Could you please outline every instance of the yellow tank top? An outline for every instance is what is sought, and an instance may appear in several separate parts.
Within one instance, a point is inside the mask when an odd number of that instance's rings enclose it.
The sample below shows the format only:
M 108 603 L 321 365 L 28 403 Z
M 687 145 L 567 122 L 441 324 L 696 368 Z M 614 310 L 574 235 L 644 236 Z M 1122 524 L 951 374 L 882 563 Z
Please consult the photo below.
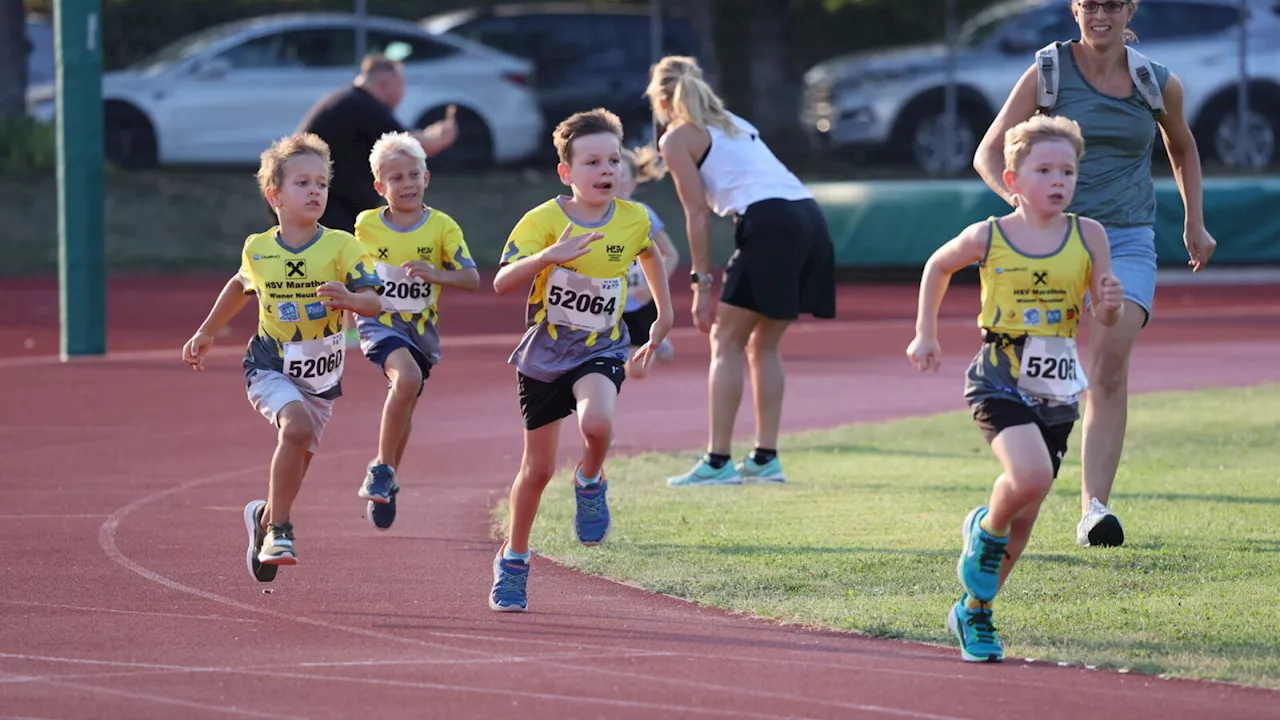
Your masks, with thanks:
M 1092 257 L 1082 238 L 1077 216 L 1069 213 L 1069 229 L 1061 245 L 1054 251 L 1045 255 L 1032 255 L 1020 251 L 1004 233 L 995 217 L 988 219 L 990 236 L 987 253 L 979 268 L 980 272 L 982 308 L 978 318 L 978 326 L 992 332 L 1016 336 L 1022 335 L 1075 337 L 1091 273 Z

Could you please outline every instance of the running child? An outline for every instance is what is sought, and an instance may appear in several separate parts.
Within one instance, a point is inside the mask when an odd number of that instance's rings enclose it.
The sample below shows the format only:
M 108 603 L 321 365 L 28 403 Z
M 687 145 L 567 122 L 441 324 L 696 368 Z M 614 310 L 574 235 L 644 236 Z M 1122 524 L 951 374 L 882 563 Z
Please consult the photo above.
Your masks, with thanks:
M 508 361 L 516 367 L 520 402 L 525 428 L 523 461 L 510 493 L 510 534 L 494 558 L 494 583 L 488 600 L 492 610 L 526 612 L 530 560 L 529 537 L 543 491 L 554 473 L 561 420 L 576 411 L 583 442 L 582 456 L 575 471 L 576 516 L 573 528 L 584 546 L 604 542 L 611 524 L 603 466 L 613 436 L 613 417 L 629 354 L 635 365 L 647 369 L 673 322 L 663 256 L 653 248 L 650 216 L 640 204 L 618 199 L 622 177 L 622 125 L 614 113 L 598 109 L 575 114 L 559 124 L 552 135 L 560 161 L 557 168 L 560 181 L 572 188 L 572 196 L 559 196 L 526 213 L 510 234 L 494 284 L 495 292 L 504 295 L 532 283 L 526 309 L 529 327 Z M 620 321 L 627 290 L 627 270 L 637 256 L 658 311 L 649 331 L 649 341 L 631 355 L 627 327 Z
M 299 133 L 278 140 L 262 153 L 258 179 L 260 190 L 277 215 L 279 225 L 245 240 L 239 272 L 226 283 L 205 321 L 183 348 L 183 360 L 200 371 L 219 331 L 256 295 L 258 307 L 258 330 L 248 343 L 243 363 L 250 404 L 278 429 L 277 446 L 271 462 L 267 500 L 251 500 L 243 510 L 248 539 L 247 565 L 252 575 L 260 582 L 272 582 L 279 566 L 298 563 L 291 509 L 340 393 L 344 364 L 343 309 L 375 318 L 381 310 L 373 261 L 353 235 L 318 224 L 327 204 L 331 167 L 329 147 L 315 134 Z
M 374 145 L 369 160 L 378 194 L 386 199 L 387 206 L 364 211 L 356 218 L 355 235 L 375 260 L 376 272 L 382 283 L 381 316 L 356 318 L 361 348 L 366 357 L 381 368 L 390 385 L 382 414 L 377 456 L 370 462 L 358 495 L 368 501 L 368 518 L 377 529 L 389 529 L 396 518 L 396 500 L 401 462 L 411 431 L 412 417 L 426 380 L 441 357 L 438 304 L 442 286 L 475 291 L 480 279 L 458 224 L 448 215 L 422 203 L 430 177 L 421 143 L 409 133 L 385 133 Z
M 1093 315 L 1106 327 L 1118 322 L 1123 312 L 1123 288 L 1112 272 L 1107 234 L 1100 223 L 1065 212 L 1073 197 L 1084 144 L 1078 124 L 1063 117 L 1037 116 L 1010 129 L 1006 135 L 1004 180 L 1018 199 L 1014 213 L 971 225 L 934 253 L 925 266 L 920 290 L 916 335 L 906 352 L 919 371 L 940 369 L 941 352 L 937 337 L 937 314 L 952 274 L 971 264 L 979 263 L 982 309 L 977 321 L 983 332 L 983 345 L 968 368 L 965 393 L 976 423 L 1004 468 L 994 485 L 989 504 L 970 511 L 962 526 L 963 548 L 957 570 L 964 593 L 948 614 L 947 625 L 960 643 L 963 660 L 977 662 L 1000 661 L 1004 652 L 993 622 L 993 601 L 1026 545 L 1041 505 L 1057 476 L 1073 425 L 1079 417 L 1078 399 L 1088 385 L 1075 342 L 1081 310 L 1091 296 Z
M 642 347 L 649 339 L 649 327 L 657 317 L 657 308 L 644 278 L 638 257 L 628 270 L 627 283 L 628 292 L 622 318 L 629 334 L 631 348 Z M 651 146 L 638 150 L 622 150 L 623 161 L 618 196 L 621 200 L 629 200 L 638 185 L 660 177 L 662 173 L 657 168 L 660 159 Z M 679 255 L 662 221 L 647 203 L 636 201 L 647 211 L 652 227 L 652 236 L 663 259 L 668 279 L 678 263 Z M 669 337 L 664 339 L 655 352 L 655 359 L 667 363 L 674 361 L 674 348 Z M 628 361 L 626 368 L 627 376 L 639 379 L 647 375 L 648 370 Z

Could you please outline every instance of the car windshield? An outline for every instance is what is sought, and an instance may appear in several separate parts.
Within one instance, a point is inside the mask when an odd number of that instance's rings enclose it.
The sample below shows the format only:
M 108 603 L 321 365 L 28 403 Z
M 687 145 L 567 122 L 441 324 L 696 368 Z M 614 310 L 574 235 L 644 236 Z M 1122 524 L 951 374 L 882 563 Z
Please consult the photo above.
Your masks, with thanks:
M 957 32 L 957 43 L 962 47 L 976 47 L 984 42 L 1012 18 L 1026 9 L 1028 3 L 1020 1 L 1001 4 L 979 13 L 961 25 Z
M 212 45 L 243 30 L 249 25 L 251 21 L 240 21 L 215 26 L 184 37 L 162 48 L 158 51 L 132 65 L 131 69 L 142 72 L 154 72 L 174 63 L 181 62 L 190 58 Z

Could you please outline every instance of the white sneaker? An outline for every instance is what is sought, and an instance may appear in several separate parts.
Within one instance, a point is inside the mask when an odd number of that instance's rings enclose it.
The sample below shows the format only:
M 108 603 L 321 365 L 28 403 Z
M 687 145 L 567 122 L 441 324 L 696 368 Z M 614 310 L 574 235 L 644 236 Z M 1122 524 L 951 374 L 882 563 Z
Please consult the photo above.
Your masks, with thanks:
M 1117 547 L 1123 545 L 1124 539 L 1124 534 L 1122 526 L 1119 520 L 1108 508 L 1095 498 L 1091 498 L 1089 510 L 1080 521 L 1077 528 L 1077 541 L 1080 546 L 1087 547 Z

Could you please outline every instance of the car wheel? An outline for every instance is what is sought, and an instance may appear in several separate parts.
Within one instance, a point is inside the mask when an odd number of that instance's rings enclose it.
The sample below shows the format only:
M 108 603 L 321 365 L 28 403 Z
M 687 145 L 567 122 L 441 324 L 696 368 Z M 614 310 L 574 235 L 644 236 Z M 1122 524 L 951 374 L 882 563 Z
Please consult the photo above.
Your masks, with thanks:
M 150 122 L 142 112 L 133 106 L 123 103 L 108 103 L 104 110 L 104 153 L 107 160 L 116 165 L 127 168 L 142 168 L 153 167 L 157 164 L 158 154 L 156 135 Z
M 1268 117 L 1254 108 L 1248 109 L 1242 129 L 1238 112 L 1234 108 L 1222 116 L 1213 132 L 1213 149 L 1216 157 L 1227 166 L 1238 169 L 1261 169 L 1267 167 L 1275 158 L 1277 123 L 1275 116 Z
M 486 122 L 472 110 L 459 106 L 456 111 L 456 120 L 458 127 L 458 134 L 454 144 L 442 152 L 436 157 L 427 159 L 430 170 L 471 171 L 489 169 L 495 162 L 492 134 Z M 424 113 L 418 120 L 417 127 L 424 128 L 437 121 L 444 119 L 446 110 L 443 106 Z
M 923 113 L 918 116 L 906 135 L 910 148 L 911 155 L 917 166 L 934 176 L 947 176 L 954 175 L 971 166 L 977 145 L 977 134 L 970 119 L 960 110 L 955 122 L 950 122 L 946 114 L 942 111 L 930 113 Z M 948 140 L 952 146 L 947 147 Z

